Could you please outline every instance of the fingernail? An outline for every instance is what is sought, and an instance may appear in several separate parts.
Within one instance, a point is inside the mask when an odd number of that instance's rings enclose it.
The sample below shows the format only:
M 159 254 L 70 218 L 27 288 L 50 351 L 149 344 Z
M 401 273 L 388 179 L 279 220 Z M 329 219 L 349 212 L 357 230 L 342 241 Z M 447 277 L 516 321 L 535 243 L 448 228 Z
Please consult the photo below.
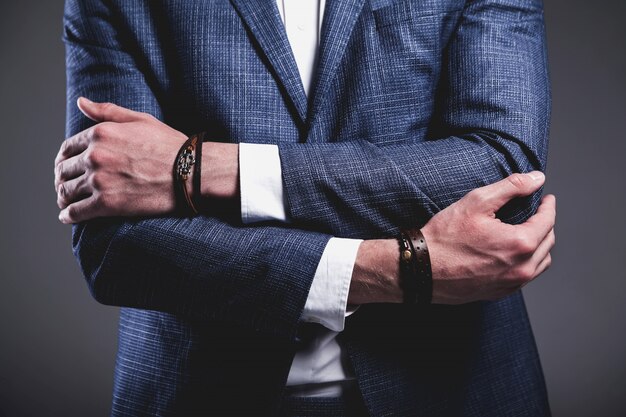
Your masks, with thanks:
M 93 101 L 92 101 L 85 97 L 82 96 L 78 98 L 78 101 L 83 101 L 87 104 L 93 104 Z
M 544 174 L 540 171 L 533 171 L 526 174 L 532 178 L 532 179 L 536 181 L 540 180 L 544 178 Z

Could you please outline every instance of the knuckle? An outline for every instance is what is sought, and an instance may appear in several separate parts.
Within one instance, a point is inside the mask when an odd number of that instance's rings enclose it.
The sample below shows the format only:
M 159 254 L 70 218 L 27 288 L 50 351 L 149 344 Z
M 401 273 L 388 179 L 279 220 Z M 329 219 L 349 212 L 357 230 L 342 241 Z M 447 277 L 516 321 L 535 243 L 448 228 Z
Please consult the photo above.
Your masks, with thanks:
M 516 272 L 516 284 L 522 285 L 527 283 L 533 279 L 534 279 L 535 275 L 535 268 L 533 268 L 528 265 L 524 265 L 524 266 L 519 267 Z
M 85 159 L 88 165 L 93 168 L 97 168 L 101 166 L 103 162 L 103 153 L 101 148 L 92 144 L 87 149 L 85 152 Z
M 58 185 L 57 191 L 58 197 L 62 199 L 66 199 L 68 194 L 67 187 L 66 183 L 62 183 Z
M 471 191 L 466 195 L 466 196 L 469 203 L 473 205 L 479 205 L 479 206 L 484 204 L 486 200 L 486 197 L 483 191 L 479 189 L 475 189 Z
M 479 189 L 474 189 L 470 191 L 465 195 L 470 199 L 475 199 L 480 198 L 481 192 Z
M 553 229 L 556 223 L 556 213 L 554 210 L 548 209 L 550 210 L 544 211 L 542 215 L 545 222 L 545 226 L 550 229 Z
M 79 213 L 78 214 L 78 209 L 73 205 L 70 206 L 66 208 L 68 217 L 71 222 L 75 222 Z
M 62 163 L 57 163 L 59 164 L 55 165 L 54 170 L 55 179 L 58 180 L 63 178 L 64 174 L 64 168 Z
M 93 140 L 98 140 L 100 141 L 109 138 L 113 133 L 113 124 L 106 122 L 102 122 L 92 127 L 92 132 L 91 130 Z
M 61 144 L 60 149 L 58 154 L 57 159 L 61 159 L 66 154 L 68 146 L 68 141 L 66 138 Z
M 102 176 L 102 174 L 95 172 L 94 172 L 89 175 L 88 180 L 89 184 L 93 190 L 101 190 L 103 186 L 104 182 Z
M 523 234 L 519 234 L 513 238 L 513 243 L 514 249 L 517 254 L 523 256 L 531 255 L 536 249 L 535 245 L 531 238 Z
M 517 173 L 513 174 L 506 178 L 511 184 L 512 185 L 517 188 L 524 188 L 525 184 L 526 184 L 525 177 L 524 175 Z
M 101 103 L 101 109 L 104 114 L 108 114 L 113 110 L 114 106 L 114 104 L 110 102 L 103 102 L 105 103 Z
M 104 128 L 102 127 L 102 123 L 94 125 L 91 129 L 90 134 L 90 136 L 93 142 L 94 141 L 101 139 L 105 132 L 104 133 Z
M 57 194 L 57 206 L 61 209 L 65 208 L 67 206 L 67 202 L 64 197 L 60 194 Z
M 61 183 L 57 188 L 57 204 L 59 208 L 64 208 L 68 206 L 71 202 L 71 191 L 68 187 L 67 183 Z
M 84 152 L 84 159 L 87 164 L 92 167 L 96 165 L 96 159 L 94 147 L 93 145 L 87 148 Z

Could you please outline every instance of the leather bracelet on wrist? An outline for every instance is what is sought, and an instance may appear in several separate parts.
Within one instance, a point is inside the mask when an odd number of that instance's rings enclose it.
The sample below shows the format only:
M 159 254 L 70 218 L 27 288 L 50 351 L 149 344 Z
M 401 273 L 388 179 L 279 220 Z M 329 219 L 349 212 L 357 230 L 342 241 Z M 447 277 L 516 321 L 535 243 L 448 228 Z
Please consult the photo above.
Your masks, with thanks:
M 433 290 L 431 265 L 426 240 L 420 229 L 413 229 L 406 231 L 402 231 L 398 237 L 398 241 L 400 246 L 400 285 L 404 293 L 404 303 L 426 305 L 432 303 L 432 292 Z
M 417 301 L 417 281 L 414 276 L 414 268 L 413 263 L 415 255 L 408 238 L 406 232 L 402 231 L 398 237 L 398 241 L 400 249 L 399 269 L 400 271 L 400 286 L 403 291 L 403 303 L 408 304 L 415 304 Z
M 194 135 L 198 137 L 196 145 L 195 153 L 194 174 L 192 180 L 192 187 L 193 191 L 192 196 L 192 202 L 197 212 L 205 212 L 205 207 L 204 200 L 202 197 L 201 187 L 202 171 L 202 145 L 207 139 L 207 135 L 205 131 Z
M 189 194 L 187 186 L 187 182 L 195 164 L 201 163 L 196 160 L 196 148 L 198 140 L 198 135 L 193 135 L 186 140 L 177 154 L 174 165 L 174 186 L 176 197 L 176 204 L 179 212 L 190 217 L 199 214 Z

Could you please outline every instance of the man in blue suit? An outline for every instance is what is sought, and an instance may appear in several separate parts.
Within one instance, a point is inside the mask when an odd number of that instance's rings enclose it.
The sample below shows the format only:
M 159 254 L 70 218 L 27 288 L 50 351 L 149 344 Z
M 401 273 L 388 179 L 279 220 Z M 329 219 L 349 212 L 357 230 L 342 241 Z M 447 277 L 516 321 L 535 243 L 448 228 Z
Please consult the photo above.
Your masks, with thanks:
M 549 266 L 554 237 L 554 197 L 540 198 L 547 148 L 549 98 L 541 1 L 535 0 L 301 0 L 187 0 L 183 1 L 67 0 L 64 20 L 68 85 L 67 139 L 54 163 L 61 222 L 73 223 L 74 249 L 93 296 L 102 303 L 122 306 L 112 415 L 251 415 L 546 416 L 549 410 L 541 368 L 520 289 Z M 401 229 L 420 230 L 428 245 L 432 270 L 432 303 L 414 303 L 403 283 L 398 235 Z M 180 154 L 188 146 L 187 136 L 202 130 L 205 143 L 189 148 L 193 171 L 182 176 Z M 194 210 L 181 216 L 179 205 Z

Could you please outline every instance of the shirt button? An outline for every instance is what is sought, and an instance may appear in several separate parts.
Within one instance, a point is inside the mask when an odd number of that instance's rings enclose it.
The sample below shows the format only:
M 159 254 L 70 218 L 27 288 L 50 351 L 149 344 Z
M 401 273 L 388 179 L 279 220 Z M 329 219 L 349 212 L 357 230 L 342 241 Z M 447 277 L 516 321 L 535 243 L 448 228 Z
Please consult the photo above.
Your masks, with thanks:
M 304 31 L 305 29 L 304 25 L 300 24 L 298 26 L 297 24 L 297 29 L 300 31 Z

